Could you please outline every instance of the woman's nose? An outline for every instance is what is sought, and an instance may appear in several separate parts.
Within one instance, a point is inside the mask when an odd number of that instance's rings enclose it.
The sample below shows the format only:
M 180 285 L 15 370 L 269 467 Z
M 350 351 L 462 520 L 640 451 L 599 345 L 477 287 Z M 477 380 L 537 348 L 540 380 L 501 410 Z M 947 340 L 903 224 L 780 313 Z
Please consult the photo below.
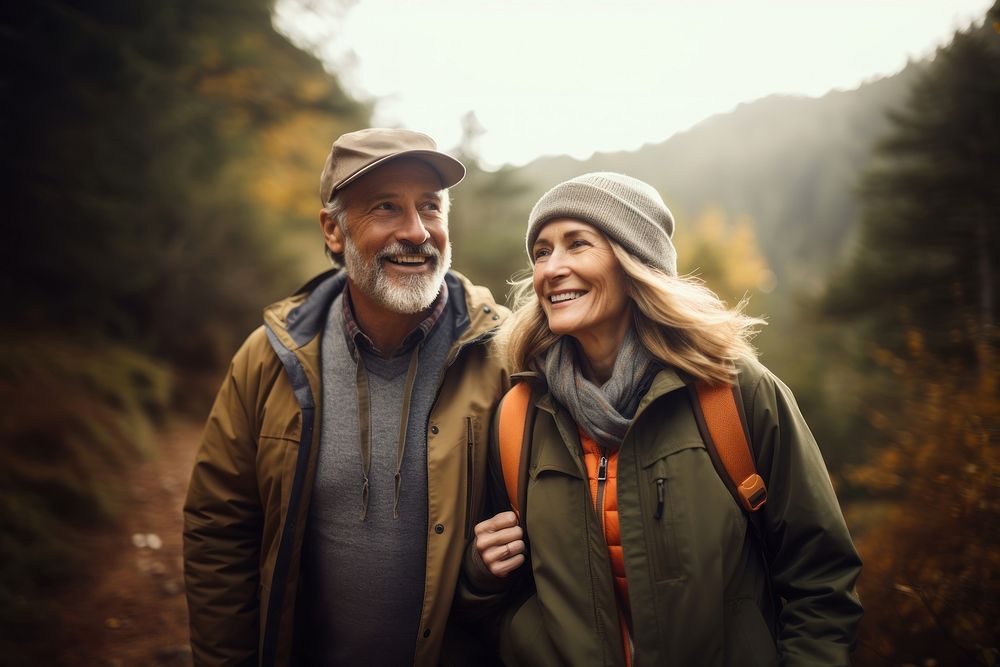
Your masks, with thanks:
M 536 266 L 541 265 L 542 276 L 548 280 L 563 277 L 568 274 L 569 270 L 564 254 L 558 251 L 553 251 L 545 260 L 544 262 L 536 263 Z

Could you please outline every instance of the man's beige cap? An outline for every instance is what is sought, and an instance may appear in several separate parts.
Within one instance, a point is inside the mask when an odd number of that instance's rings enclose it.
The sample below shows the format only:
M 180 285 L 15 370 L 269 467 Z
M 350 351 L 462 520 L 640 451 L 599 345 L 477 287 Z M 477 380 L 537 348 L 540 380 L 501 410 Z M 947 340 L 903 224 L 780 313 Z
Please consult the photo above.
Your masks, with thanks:
M 465 177 L 466 169 L 461 162 L 438 150 L 435 142 L 428 134 L 402 129 L 370 128 L 342 135 L 333 144 L 321 174 L 320 195 L 322 203 L 326 206 L 337 191 L 382 164 L 399 157 L 413 157 L 428 163 L 438 173 L 443 188 L 453 187 Z

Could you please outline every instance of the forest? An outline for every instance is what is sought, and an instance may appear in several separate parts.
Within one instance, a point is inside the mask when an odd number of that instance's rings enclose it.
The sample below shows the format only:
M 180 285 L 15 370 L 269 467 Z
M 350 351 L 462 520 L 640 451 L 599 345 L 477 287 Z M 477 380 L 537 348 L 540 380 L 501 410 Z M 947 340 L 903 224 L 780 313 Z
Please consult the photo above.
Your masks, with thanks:
M 6 311 L 0 330 L 0 654 L 15 663 L 58 660 L 66 588 L 95 567 L 82 544 L 129 515 L 127 480 L 135 467 L 163 456 L 160 434 L 178 420 L 203 421 L 227 363 L 245 336 L 259 324 L 261 310 L 328 266 L 317 224 L 319 172 L 334 137 L 370 125 L 374 102 L 353 99 L 313 55 L 296 48 L 272 26 L 272 0 L 48 1 L 0 10 L 2 186 L 6 208 L 0 282 Z M 855 660 L 858 665 L 993 665 L 1000 662 L 1000 464 L 994 445 L 1000 419 L 997 299 L 1000 289 L 1000 17 L 999 2 L 975 25 L 959 31 L 928 60 L 913 62 L 898 74 L 817 98 L 768 96 L 637 151 L 596 154 L 585 162 L 559 155 L 493 171 L 479 167 L 476 144 L 482 129 L 470 111 L 460 145 L 442 147 L 466 162 L 469 175 L 454 191 L 450 223 L 455 268 L 504 298 L 509 277 L 527 267 L 522 240 L 528 212 L 540 193 L 565 178 L 597 169 L 625 172 L 655 185 L 675 213 L 680 271 L 696 274 L 731 304 L 749 296 L 749 312 L 769 320 L 756 342 L 763 361 L 792 387 L 817 437 L 866 567 L 858 586 L 866 612 Z

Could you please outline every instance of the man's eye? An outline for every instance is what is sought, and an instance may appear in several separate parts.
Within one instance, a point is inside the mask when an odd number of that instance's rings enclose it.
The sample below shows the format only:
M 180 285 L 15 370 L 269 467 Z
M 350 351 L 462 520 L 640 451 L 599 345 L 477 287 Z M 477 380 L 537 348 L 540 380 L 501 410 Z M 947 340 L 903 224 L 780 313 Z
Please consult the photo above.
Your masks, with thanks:
M 376 205 L 375 210 L 393 210 L 393 204 L 390 202 L 383 202 Z
M 441 211 L 441 205 L 435 202 L 430 202 L 424 205 L 425 210 L 436 211 Z

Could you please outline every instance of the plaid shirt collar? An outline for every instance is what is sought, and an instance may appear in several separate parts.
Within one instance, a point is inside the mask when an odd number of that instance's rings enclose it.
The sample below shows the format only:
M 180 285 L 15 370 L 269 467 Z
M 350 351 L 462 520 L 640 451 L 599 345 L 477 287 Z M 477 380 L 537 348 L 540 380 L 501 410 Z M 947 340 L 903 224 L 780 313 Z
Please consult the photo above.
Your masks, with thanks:
M 446 283 L 442 280 L 440 291 L 428 316 L 423 320 L 406 336 L 398 349 L 394 352 L 393 356 L 399 356 L 407 353 L 428 335 L 440 318 L 447 304 L 448 296 L 448 289 Z M 349 289 L 345 289 L 342 305 L 344 328 L 349 340 L 353 341 L 355 345 L 381 357 L 386 357 L 372 340 L 361 328 L 354 316 Z

